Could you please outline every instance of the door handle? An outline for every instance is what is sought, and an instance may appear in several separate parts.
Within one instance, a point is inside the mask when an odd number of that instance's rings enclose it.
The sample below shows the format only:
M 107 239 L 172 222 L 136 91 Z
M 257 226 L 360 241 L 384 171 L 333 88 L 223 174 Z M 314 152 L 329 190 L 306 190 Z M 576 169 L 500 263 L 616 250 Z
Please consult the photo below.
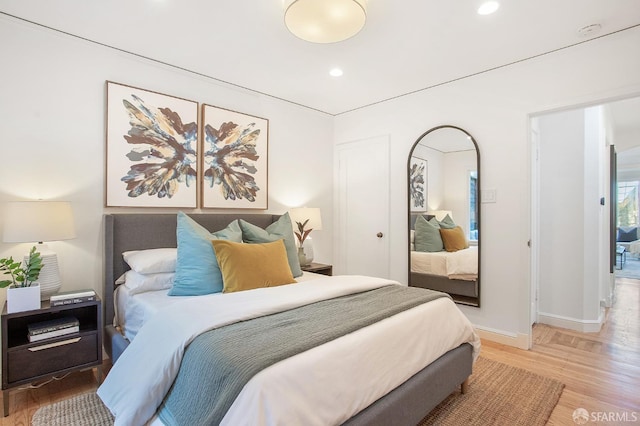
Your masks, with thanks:
M 385 235 L 381 232 L 379 232 L 375 235 L 379 238 L 381 238 Z

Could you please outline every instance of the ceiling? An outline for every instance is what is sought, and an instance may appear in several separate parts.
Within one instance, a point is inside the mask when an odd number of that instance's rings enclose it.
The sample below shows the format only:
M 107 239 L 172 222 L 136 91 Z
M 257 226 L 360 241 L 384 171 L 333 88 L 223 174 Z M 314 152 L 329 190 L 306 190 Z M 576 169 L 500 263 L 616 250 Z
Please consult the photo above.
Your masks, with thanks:
M 475 12 L 477 0 L 368 0 L 367 23 L 361 32 L 349 40 L 332 44 L 314 44 L 297 39 L 284 27 L 283 0 L 120 0 L 98 1 L 76 0 L 0 0 L 0 12 L 8 15 L 197 73 L 211 78 L 333 115 L 342 113 L 577 44 L 640 24 L 640 5 L 638 0 L 501 0 L 501 7 L 493 15 L 481 16 Z M 601 30 L 585 36 L 578 33 L 578 29 L 592 24 L 601 24 Z M 331 77 L 328 72 L 332 67 L 341 67 L 345 74 L 341 77 Z

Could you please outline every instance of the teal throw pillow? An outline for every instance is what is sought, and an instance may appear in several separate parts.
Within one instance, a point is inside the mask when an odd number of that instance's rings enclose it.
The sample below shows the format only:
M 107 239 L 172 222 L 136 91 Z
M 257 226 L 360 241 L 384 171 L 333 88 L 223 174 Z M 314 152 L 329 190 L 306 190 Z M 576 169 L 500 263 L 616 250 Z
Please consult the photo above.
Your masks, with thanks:
M 183 212 L 177 212 L 177 258 L 174 284 L 167 294 L 171 296 L 193 296 L 221 292 L 223 288 L 222 276 L 211 241 L 215 238 L 237 242 L 242 242 L 242 232 L 237 220 L 230 223 L 225 229 L 212 233 L 198 223 Z
M 445 229 L 453 229 L 457 226 L 450 216 L 448 215 L 450 214 L 446 214 L 446 216 L 440 221 L 439 222 L 440 228 Z
M 440 233 L 440 226 L 437 220 L 434 218 L 428 221 L 421 215 L 417 217 L 415 224 L 415 250 L 423 252 L 438 252 L 444 250 L 444 245 Z
M 293 230 L 292 223 L 288 213 L 285 213 L 275 222 L 264 229 L 245 221 L 241 219 L 239 221 L 242 232 L 243 241 L 249 243 L 264 243 L 276 241 L 283 238 L 287 254 L 287 259 L 293 276 L 298 277 L 303 274 L 300 265 Z

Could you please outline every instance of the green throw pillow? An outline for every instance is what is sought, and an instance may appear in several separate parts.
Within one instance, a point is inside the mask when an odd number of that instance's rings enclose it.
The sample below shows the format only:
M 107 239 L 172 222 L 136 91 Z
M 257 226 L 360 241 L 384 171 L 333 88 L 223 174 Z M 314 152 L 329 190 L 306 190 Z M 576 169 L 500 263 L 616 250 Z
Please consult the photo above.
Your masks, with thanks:
M 263 243 L 275 241 L 279 239 L 284 239 L 288 262 L 293 276 L 298 277 L 303 274 L 300 265 L 293 230 L 292 223 L 288 213 L 285 213 L 275 222 L 264 229 L 240 219 L 239 222 L 242 232 L 243 241 L 249 243 Z
M 452 229 L 456 227 L 457 226 L 448 213 L 442 220 L 443 221 L 439 221 L 440 228 L 445 229 Z
M 423 252 L 438 252 L 444 250 L 443 242 L 439 231 L 440 227 L 437 220 L 433 217 L 429 222 L 421 215 L 417 217 L 415 224 L 415 250 Z
M 171 296 L 193 296 L 221 292 L 223 288 L 222 276 L 211 241 L 215 239 L 220 239 L 238 242 L 242 242 L 242 232 L 237 220 L 230 223 L 225 229 L 212 233 L 183 212 L 177 212 L 177 252 L 176 273 L 173 286 L 167 294 Z

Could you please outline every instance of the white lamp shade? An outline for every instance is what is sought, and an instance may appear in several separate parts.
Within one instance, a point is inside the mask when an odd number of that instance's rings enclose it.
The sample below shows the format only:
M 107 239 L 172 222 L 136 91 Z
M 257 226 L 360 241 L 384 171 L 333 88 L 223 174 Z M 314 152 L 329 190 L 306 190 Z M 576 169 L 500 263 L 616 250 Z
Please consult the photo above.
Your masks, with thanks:
M 342 41 L 356 35 L 363 27 L 366 20 L 366 0 L 285 0 L 285 23 L 290 32 L 304 40 L 316 43 L 330 43 Z
M 319 208 L 312 208 L 302 207 L 300 208 L 293 208 L 289 210 L 289 214 L 291 219 L 294 223 L 297 222 L 304 223 L 307 219 L 309 220 L 304 229 L 321 230 L 322 228 L 321 213 Z
M 76 238 L 71 206 L 70 202 L 58 201 L 20 201 L 7 203 L 4 219 L 4 226 L 3 241 L 15 243 L 53 241 L 66 240 Z

